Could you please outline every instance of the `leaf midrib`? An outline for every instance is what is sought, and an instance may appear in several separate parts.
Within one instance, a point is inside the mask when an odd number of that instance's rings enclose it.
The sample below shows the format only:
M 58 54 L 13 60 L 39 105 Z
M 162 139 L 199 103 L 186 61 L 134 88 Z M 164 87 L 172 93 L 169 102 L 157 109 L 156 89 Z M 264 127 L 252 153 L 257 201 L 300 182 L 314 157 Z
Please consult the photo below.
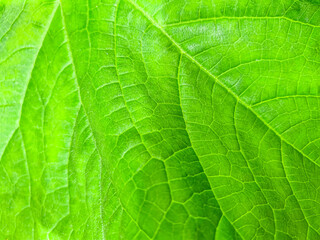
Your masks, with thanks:
M 269 124 L 249 105 L 244 101 L 234 92 L 226 85 L 215 76 L 208 70 L 199 62 L 183 49 L 158 23 L 146 12 L 138 5 L 130 0 L 126 0 L 139 11 L 158 29 L 180 50 L 182 54 L 183 54 L 193 62 L 203 71 L 209 76 L 213 79 L 230 94 L 241 104 L 246 108 L 252 112 L 266 127 L 276 134 L 279 138 L 298 152 L 304 157 L 308 159 L 319 167 L 320 167 L 320 164 L 319 164 L 313 160 L 299 149 L 297 148 L 282 136 Z

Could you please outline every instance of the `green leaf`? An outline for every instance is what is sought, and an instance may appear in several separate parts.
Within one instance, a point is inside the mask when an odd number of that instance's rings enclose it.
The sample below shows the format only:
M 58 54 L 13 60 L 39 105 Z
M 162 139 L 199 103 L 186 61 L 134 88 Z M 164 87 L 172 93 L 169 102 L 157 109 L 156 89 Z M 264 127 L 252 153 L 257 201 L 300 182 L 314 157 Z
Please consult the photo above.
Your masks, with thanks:
M 154 239 L 158 240 L 227 239 L 320 239 L 320 2 L 316 0 L 204 0 L 200 1 L 186 0 L 77 0 L 3 0 L 0 4 L 0 239 Z

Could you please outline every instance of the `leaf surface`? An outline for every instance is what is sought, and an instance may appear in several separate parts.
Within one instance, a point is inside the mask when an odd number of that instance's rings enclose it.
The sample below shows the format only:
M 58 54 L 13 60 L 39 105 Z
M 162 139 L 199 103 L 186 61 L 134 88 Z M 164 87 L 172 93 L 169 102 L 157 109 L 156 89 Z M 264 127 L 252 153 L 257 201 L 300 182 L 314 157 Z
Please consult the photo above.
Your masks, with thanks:
M 0 3 L 0 136 L 1 175 L 0 182 L 0 239 L 278 239 L 320 239 L 320 202 L 319 198 L 320 174 L 320 127 L 319 76 L 320 5 L 318 1 L 269 0 L 265 1 L 238 0 L 220 1 L 163 0 L 47 1 L 38 0 L 14 1 L 6 0 Z

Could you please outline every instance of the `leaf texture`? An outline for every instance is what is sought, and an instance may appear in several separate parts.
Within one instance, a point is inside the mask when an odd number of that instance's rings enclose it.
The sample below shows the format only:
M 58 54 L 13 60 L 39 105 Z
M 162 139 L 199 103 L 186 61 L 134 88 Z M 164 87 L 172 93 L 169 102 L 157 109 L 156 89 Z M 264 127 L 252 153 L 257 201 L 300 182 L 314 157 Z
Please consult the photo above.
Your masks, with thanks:
M 227 239 L 320 239 L 320 56 L 320 2 L 316 0 L 204 0 L 200 1 L 186 0 L 77 0 L 5 0 L 0 2 L 0 166 L 0 239 L 154 239 L 158 240 Z

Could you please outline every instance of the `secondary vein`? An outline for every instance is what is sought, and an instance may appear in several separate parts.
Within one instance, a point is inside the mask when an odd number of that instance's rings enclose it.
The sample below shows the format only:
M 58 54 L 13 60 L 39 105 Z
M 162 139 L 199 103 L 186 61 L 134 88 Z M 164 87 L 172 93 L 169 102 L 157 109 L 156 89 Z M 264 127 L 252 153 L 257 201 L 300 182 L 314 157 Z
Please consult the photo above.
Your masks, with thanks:
M 245 102 L 234 92 L 220 80 L 215 76 L 208 70 L 199 62 L 195 59 L 188 53 L 173 39 L 171 35 L 170 35 L 146 12 L 138 5 L 130 0 L 127 0 L 131 5 L 139 11 L 158 29 L 179 49 L 181 53 L 182 53 L 193 62 L 203 71 L 209 76 L 212 78 L 222 87 L 230 94 L 241 104 L 248 109 L 266 126 L 271 130 L 282 140 L 293 148 L 303 156 L 308 159 L 312 162 L 320 168 L 320 164 L 311 159 L 304 153 L 289 142 L 284 138 L 271 126 L 257 113 L 255 111 L 252 107 Z

